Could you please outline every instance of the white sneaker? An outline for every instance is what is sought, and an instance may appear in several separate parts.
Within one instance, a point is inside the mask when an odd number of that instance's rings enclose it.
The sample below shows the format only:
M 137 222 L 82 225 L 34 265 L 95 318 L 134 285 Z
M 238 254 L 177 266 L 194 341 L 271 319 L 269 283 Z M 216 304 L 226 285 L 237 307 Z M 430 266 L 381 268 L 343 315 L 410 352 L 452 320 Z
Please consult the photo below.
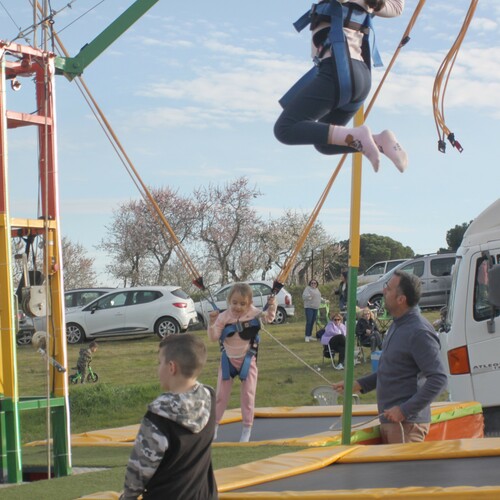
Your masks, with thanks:
M 309 337 L 306 336 L 305 338 L 305 342 L 313 342 L 317 340 L 317 339 L 311 336 Z
M 243 427 L 242 432 L 240 439 L 240 442 L 249 442 L 251 434 L 252 428 L 253 427 Z
M 342 370 L 344 369 L 344 365 L 341 363 L 340 363 L 335 367 L 337 371 L 338 370 Z

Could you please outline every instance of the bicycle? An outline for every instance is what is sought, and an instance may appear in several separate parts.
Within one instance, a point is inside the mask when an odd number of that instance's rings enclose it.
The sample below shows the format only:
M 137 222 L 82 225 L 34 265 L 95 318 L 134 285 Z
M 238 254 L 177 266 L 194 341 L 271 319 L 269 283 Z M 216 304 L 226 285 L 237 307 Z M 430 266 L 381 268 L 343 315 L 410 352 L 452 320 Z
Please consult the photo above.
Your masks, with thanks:
M 88 373 L 86 378 L 87 382 L 95 383 L 97 382 L 99 378 L 98 374 L 94 371 L 93 370 L 91 366 L 89 364 L 88 369 Z M 77 367 L 72 368 L 77 371 L 73 374 L 69 376 L 69 382 L 72 384 L 76 384 L 82 381 L 82 376 L 81 372 L 77 369 Z

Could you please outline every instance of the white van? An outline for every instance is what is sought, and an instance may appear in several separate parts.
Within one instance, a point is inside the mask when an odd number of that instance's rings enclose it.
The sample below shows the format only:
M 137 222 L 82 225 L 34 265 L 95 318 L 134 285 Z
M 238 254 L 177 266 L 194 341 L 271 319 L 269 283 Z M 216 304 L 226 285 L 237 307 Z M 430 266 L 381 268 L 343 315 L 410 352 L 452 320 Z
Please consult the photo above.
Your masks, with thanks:
M 363 273 L 358 276 L 358 286 L 376 281 L 385 274 L 395 268 L 399 264 L 404 262 L 410 259 L 398 259 L 394 260 L 390 260 L 382 261 L 377 262 L 371 266 Z
M 500 435 L 500 276 L 500 198 L 479 215 L 471 224 L 465 233 L 462 243 L 456 254 L 456 261 L 452 275 L 452 284 L 444 330 L 440 333 L 441 347 L 449 373 L 449 391 L 451 401 L 477 401 L 482 404 L 485 418 L 485 432 L 489 435 Z

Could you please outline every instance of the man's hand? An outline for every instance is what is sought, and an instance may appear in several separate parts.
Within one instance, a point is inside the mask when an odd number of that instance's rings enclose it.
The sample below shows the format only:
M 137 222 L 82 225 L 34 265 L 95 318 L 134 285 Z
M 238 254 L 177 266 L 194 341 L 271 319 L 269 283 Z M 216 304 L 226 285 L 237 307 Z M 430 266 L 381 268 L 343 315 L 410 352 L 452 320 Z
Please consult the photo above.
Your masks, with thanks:
M 395 406 L 393 407 L 385 410 L 383 414 L 385 418 L 391 422 L 396 423 L 397 423 L 401 422 L 405 420 L 405 417 L 402 412 L 399 406 Z
M 340 394 L 344 394 L 345 385 L 344 381 L 340 381 L 340 382 L 333 384 L 332 383 L 332 388 L 337 392 Z M 356 381 L 354 381 L 353 386 L 353 393 L 357 393 L 361 391 L 361 387 L 359 383 Z

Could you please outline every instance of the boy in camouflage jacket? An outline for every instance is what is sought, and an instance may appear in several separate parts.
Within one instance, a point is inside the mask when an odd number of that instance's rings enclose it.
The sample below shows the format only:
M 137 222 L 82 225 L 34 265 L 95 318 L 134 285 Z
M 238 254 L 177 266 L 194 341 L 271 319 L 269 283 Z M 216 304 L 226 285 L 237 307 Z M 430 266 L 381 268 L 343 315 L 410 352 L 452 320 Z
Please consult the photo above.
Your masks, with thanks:
M 127 467 L 124 488 L 120 500 L 137 499 L 141 493 L 144 500 L 158 499 L 209 500 L 218 498 L 211 458 L 211 446 L 215 429 L 215 393 L 213 389 L 198 382 L 197 378 L 206 362 L 207 354 L 205 344 L 195 336 L 187 333 L 165 337 L 160 344 L 158 373 L 161 386 L 166 391 L 148 406 L 148 410 L 141 423 Z

